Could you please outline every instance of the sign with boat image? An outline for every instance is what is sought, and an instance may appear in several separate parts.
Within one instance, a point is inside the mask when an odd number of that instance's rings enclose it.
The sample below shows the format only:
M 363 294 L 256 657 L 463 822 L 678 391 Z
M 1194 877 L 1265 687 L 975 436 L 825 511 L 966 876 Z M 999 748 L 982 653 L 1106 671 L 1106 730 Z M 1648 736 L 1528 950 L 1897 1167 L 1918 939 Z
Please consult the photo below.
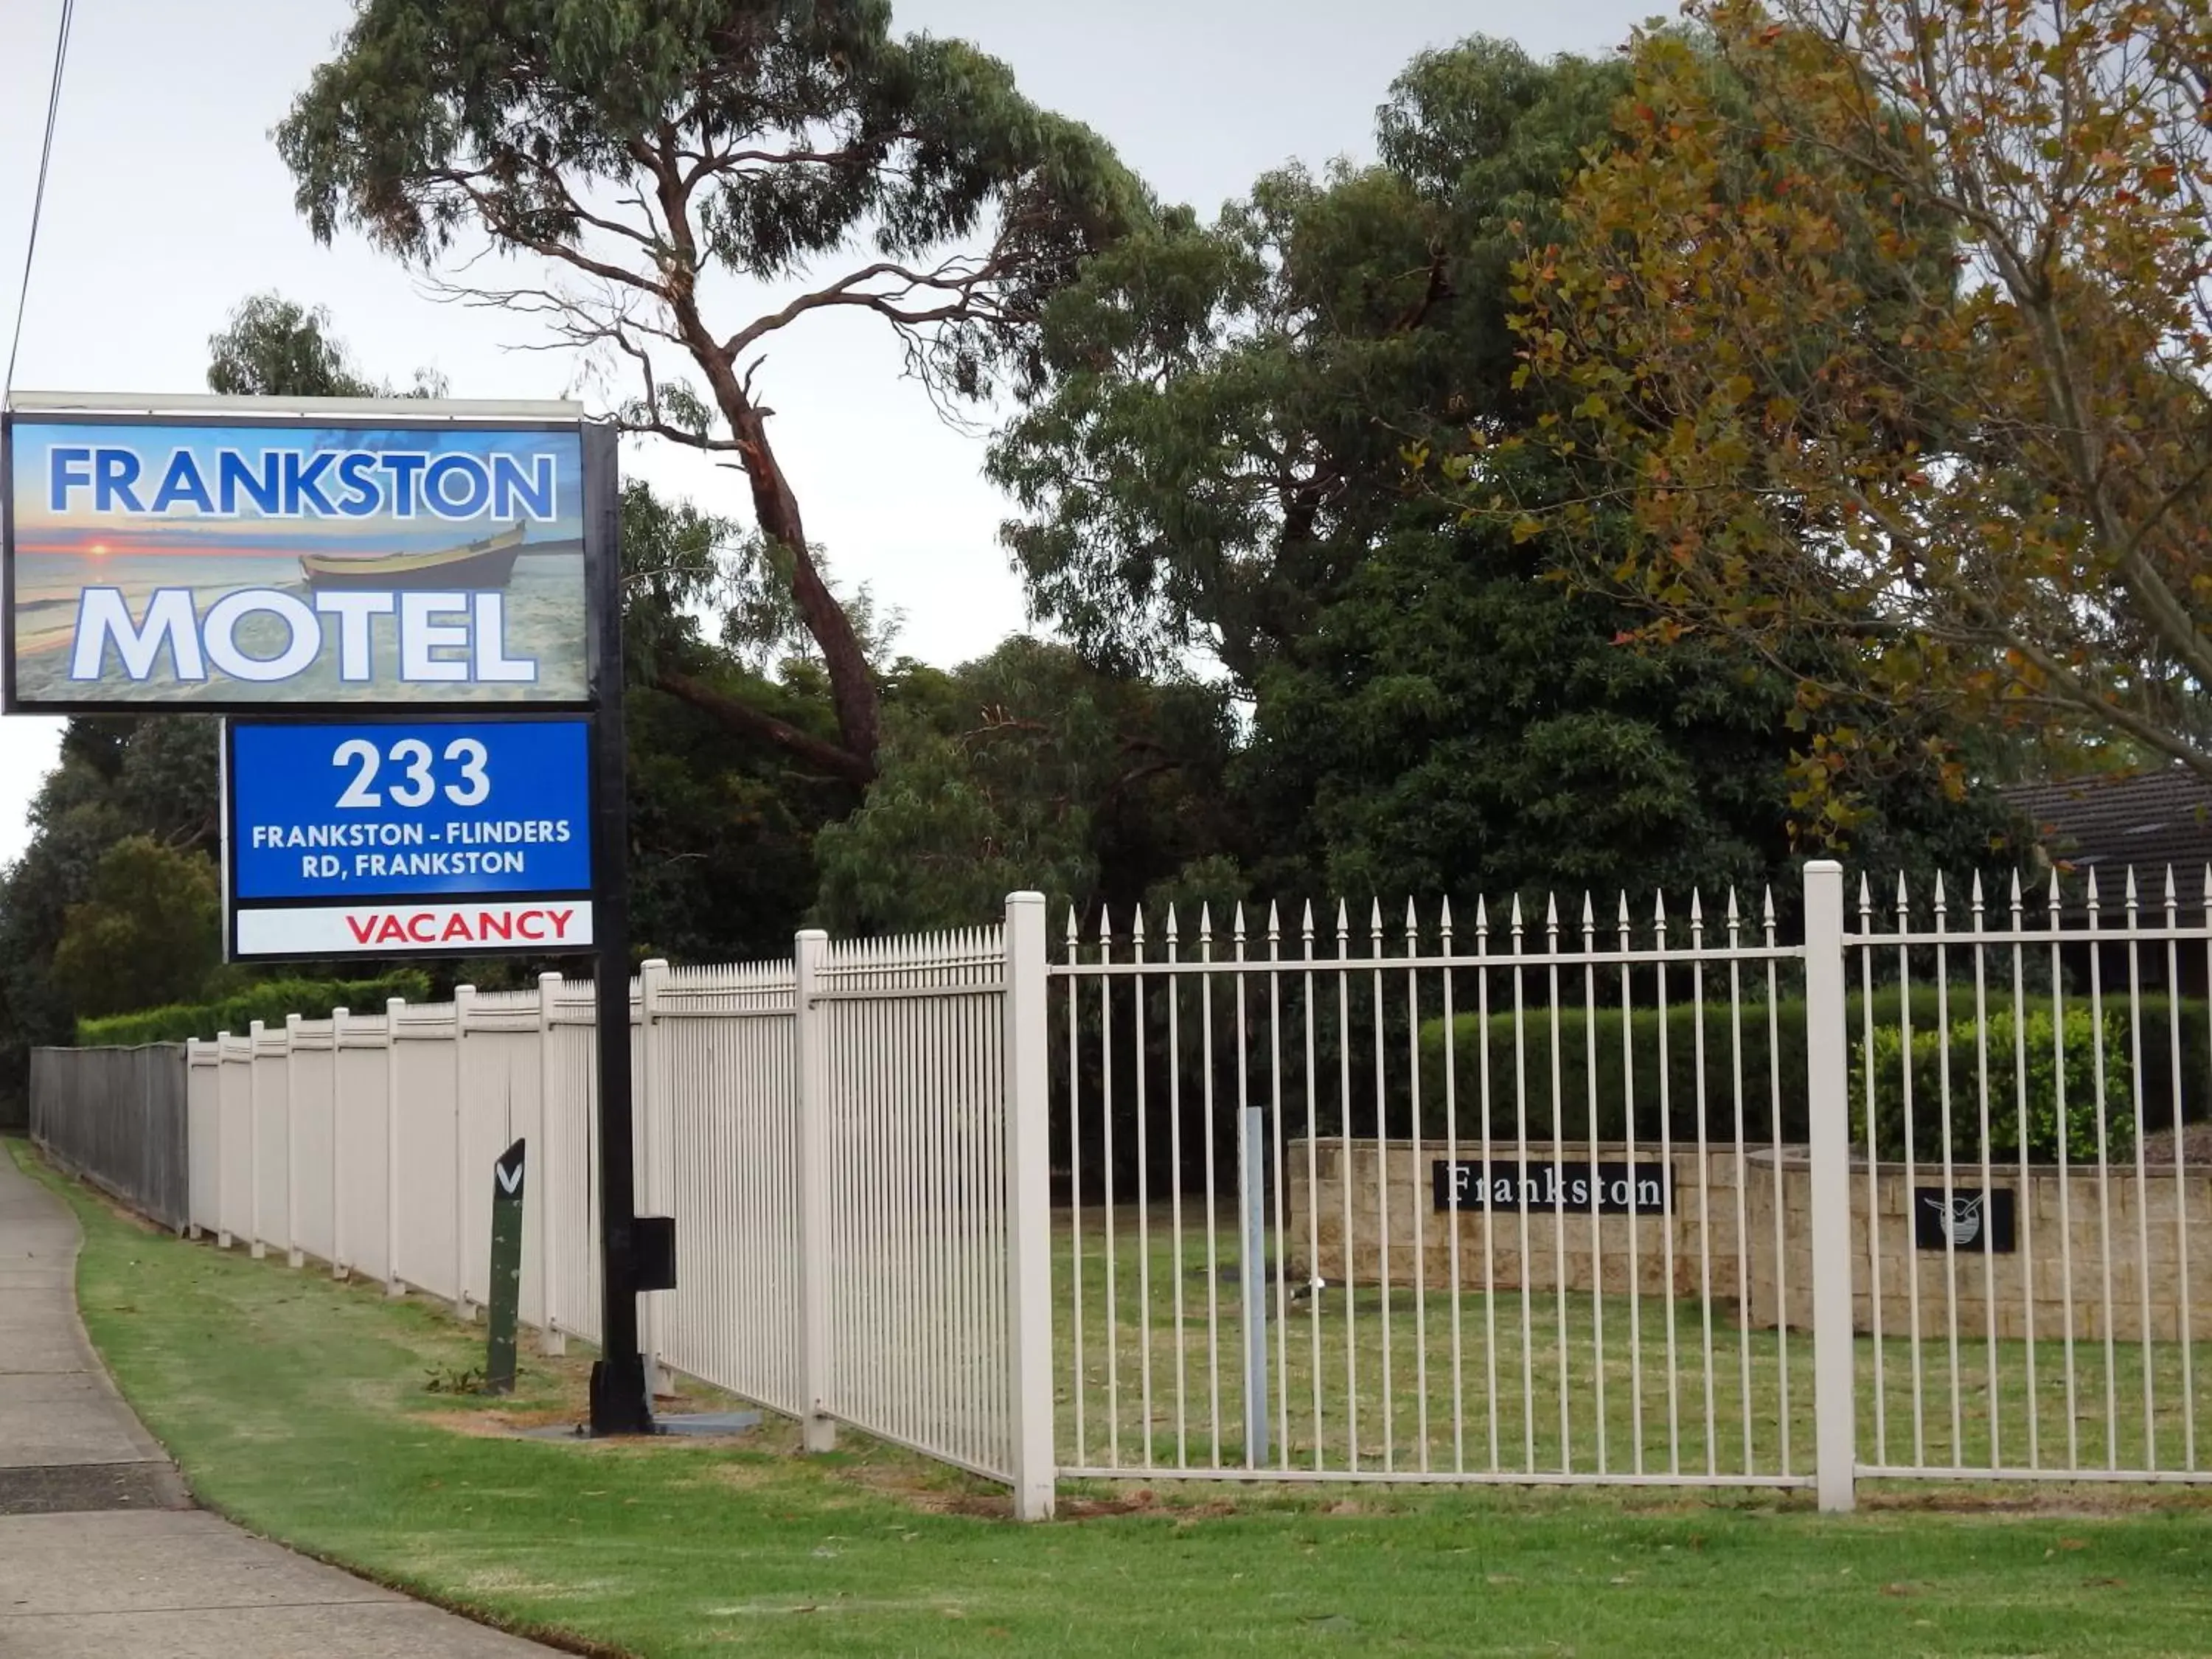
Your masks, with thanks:
M 8 699 L 10 708 L 64 710 L 153 705 L 246 711 L 283 706 L 582 707 L 589 698 L 581 434 L 575 423 L 313 419 L 311 423 L 167 415 L 143 417 L 16 412 L 6 431 Z

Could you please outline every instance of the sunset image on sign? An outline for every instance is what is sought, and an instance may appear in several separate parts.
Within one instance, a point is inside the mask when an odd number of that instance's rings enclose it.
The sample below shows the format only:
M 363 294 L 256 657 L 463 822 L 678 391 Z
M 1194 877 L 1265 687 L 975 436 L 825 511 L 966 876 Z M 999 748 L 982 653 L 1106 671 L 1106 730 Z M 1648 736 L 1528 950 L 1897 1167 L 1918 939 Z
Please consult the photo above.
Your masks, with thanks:
M 580 441 L 574 427 L 531 430 L 447 423 L 401 427 L 219 425 L 35 417 L 9 426 L 8 619 L 11 704 L 23 708 L 157 703 L 211 707 L 337 703 L 577 703 L 587 696 Z

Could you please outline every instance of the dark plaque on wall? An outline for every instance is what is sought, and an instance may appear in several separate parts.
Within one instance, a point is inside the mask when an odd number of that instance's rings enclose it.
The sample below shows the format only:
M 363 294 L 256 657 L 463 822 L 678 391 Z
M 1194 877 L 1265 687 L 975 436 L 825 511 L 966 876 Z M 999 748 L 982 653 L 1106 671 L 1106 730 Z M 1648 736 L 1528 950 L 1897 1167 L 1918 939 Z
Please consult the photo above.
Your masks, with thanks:
M 1913 1190 L 1913 1225 L 1916 1247 L 1923 1250 L 1942 1251 L 1948 1247 L 1960 1252 L 2010 1254 L 2015 1249 L 2016 1194 L 2010 1188 L 1984 1190 L 1954 1185 L 1947 1194 L 1943 1187 L 1916 1187 Z
M 1570 1214 L 1632 1215 L 1667 1213 L 1671 1195 L 1668 1168 L 1664 1162 L 1528 1162 L 1471 1159 L 1433 1161 L 1432 1194 L 1436 1211 L 1548 1211 L 1556 1208 Z

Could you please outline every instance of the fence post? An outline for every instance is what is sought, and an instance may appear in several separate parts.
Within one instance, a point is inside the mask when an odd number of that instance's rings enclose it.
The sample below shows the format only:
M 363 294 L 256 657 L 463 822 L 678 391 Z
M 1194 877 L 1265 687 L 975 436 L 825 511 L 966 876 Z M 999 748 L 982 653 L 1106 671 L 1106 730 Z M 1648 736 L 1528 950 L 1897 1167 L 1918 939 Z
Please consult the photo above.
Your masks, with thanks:
M 226 1153 L 224 1132 L 226 1113 L 223 1095 L 224 1068 L 227 1063 L 226 1052 L 230 1033 L 219 1030 L 215 1039 L 216 1054 L 215 1159 L 216 1174 L 216 1209 L 217 1249 L 227 1251 L 233 1247 L 234 1237 L 228 1224 L 229 1212 L 227 1206 L 227 1188 L 230 1176 Z
M 665 1081 L 656 1050 L 655 1029 L 668 969 L 665 959 L 653 958 L 641 963 L 638 977 L 637 1041 L 635 1051 L 639 1082 L 637 1124 L 642 1143 L 638 1164 L 644 1189 L 638 1206 L 641 1213 L 655 1215 L 673 1213 L 668 1197 L 669 1179 L 663 1155 L 669 1126 Z M 673 1394 L 673 1383 L 664 1357 L 667 1312 L 663 1294 L 642 1298 L 640 1304 L 641 1348 L 648 1367 L 649 1392 L 656 1397 Z
M 1848 1112 L 1848 1062 L 1842 866 L 1832 860 L 1814 860 L 1805 866 L 1804 882 L 1817 1498 L 1822 1511 L 1847 1512 L 1855 1507 L 1855 1380 Z
M 201 1040 L 189 1037 L 185 1042 L 185 1073 L 186 1216 L 184 1236 L 187 1240 L 198 1240 L 204 1234 L 193 1205 L 191 1180 L 193 1159 L 198 1151 L 192 1136 L 191 1108 L 194 1071 Z M 220 1158 L 214 1164 L 214 1170 L 219 1181 Z
M 469 1012 L 477 992 L 472 985 L 456 985 L 453 994 L 453 1231 L 452 1308 L 456 1319 L 472 1322 L 474 1313 L 466 1276 L 466 1212 L 471 1175 L 467 1144 L 465 1042 Z
M 249 1023 L 247 1054 L 249 1184 L 249 1241 L 251 1259 L 264 1259 L 266 1252 L 262 1227 L 260 1173 L 260 1094 L 258 1059 L 265 1023 L 256 1018 Z
M 299 1103 L 295 1060 L 301 1017 L 296 1012 L 285 1015 L 284 1082 L 286 1133 L 286 1242 L 288 1265 L 295 1270 L 304 1267 L 305 1255 L 301 1243 L 298 1218 L 299 1159 Z
M 344 1120 L 342 1055 L 349 1010 L 337 1006 L 331 1012 L 330 1109 L 329 1132 L 331 1218 L 331 1262 L 333 1279 L 343 1281 L 349 1276 L 349 1263 L 345 1247 L 343 1222 L 347 1208 L 343 1182 L 345 1165 L 341 1146 L 341 1127 Z
M 401 1168 L 399 1029 L 405 1000 L 393 997 L 386 1001 L 384 1043 L 386 1055 L 386 1291 L 387 1297 L 398 1297 L 406 1293 L 398 1256 Z
M 807 1409 L 803 1425 L 805 1449 L 822 1453 L 835 1449 L 836 1425 L 826 1411 L 830 1342 L 826 1248 L 828 1188 L 826 1101 L 823 1054 L 813 1008 L 817 970 L 828 939 L 821 929 L 798 932 L 794 939 L 794 1049 L 798 1082 L 799 1257 L 799 1270 L 802 1344 L 802 1393 Z
M 553 1012 L 560 994 L 563 977 L 557 972 L 544 972 L 538 976 L 538 1051 L 540 1105 L 540 1169 L 536 1197 L 540 1238 L 541 1313 L 540 1348 L 542 1354 L 553 1358 L 566 1354 L 565 1334 L 558 1323 L 556 1292 L 559 1242 L 554 1219 L 560 1185 L 562 1136 L 555 1129 L 555 1087 L 557 1073 L 555 1059 Z
M 141 1204 L 150 1214 L 158 1200 L 156 1172 L 158 1166 L 157 1149 L 161 1139 L 156 1133 L 154 1100 L 155 1068 L 155 1055 L 162 1051 L 145 1047 L 137 1052 L 141 1087 L 139 1092 L 138 1183 Z
M 1048 1520 L 1054 1512 L 1055 1487 L 1051 1346 L 1049 1119 L 1046 916 L 1043 895 L 1026 890 L 1008 896 L 1004 933 L 1006 1000 L 1004 1011 L 1006 1166 L 1008 1172 L 1009 1376 L 1016 1514 L 1022 1520 Z
M 180 1240 L 188 1237 L 191 1230 L 191 1077 L 185 1056 L 180 1051 L 174 1054 L 175 1066 L 167 1068 L 173 1078 L 176 1091 L 173 1136 L 166 1138 L 178 1158 L 177 1173 L 173 1179 L 171 1189 L 179 1194 L 179 1206 L 174 1229 Z M 164 1049 L 164 1060 L 171 1057 Z

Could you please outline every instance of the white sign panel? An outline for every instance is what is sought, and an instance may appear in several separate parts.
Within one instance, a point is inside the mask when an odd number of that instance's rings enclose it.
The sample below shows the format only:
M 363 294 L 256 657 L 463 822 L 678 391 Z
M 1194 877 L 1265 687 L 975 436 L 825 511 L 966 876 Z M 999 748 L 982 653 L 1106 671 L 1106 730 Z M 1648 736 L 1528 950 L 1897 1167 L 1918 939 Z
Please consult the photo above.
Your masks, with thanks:
M 385 902 L 238 908 L 235 915 L 236 953 L 240 957 L 382 956 L 446 951 L 466 953 L 537 949 L 549 955 L 576 951 L 592 945 L 592 903 L 585 899 L 514 901 L 482 900 L 457 903 Z

